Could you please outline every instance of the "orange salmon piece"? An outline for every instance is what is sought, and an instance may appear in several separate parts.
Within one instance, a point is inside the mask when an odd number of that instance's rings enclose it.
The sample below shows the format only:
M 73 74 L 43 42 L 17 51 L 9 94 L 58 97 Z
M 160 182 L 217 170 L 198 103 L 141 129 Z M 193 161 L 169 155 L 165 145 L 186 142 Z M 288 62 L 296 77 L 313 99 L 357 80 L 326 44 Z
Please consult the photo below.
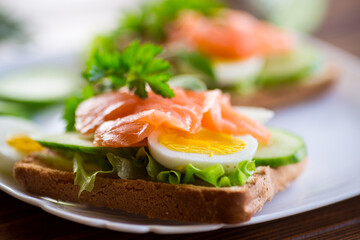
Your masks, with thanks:
M 146 139 L 152 131 L 161 127 L 168 128 L 172 128 L 192 133 L 196 133 L 203 128 L 218 132 L 222 132 L 234 135 L 250 134 L 262 142 L 267 142 L 270 138 L 270 134 L 266 128 L 252 120 L 236 112 L 230 105 L 229 96 L 225 95 L 219 90 L 215 90 L 203 92 L 196 92 L 186 91 L 182 89 L 174 89 L 175 97 L 171 99 L 166 99 L 150 91 L 147 99 L 143 100 L 137 97 L 132 93 L 119 91 L 104 94 L 85 101 L 80 105 L 76 115 L 76 126 L 77 130 L 84 134 L 94 133 L 94 144 L 98 146 L 116 147 L 137 146 L 144 145 Z
M 233 135 L 241 135 L 250 134 L 261 142 L 265 143 L 269 141 L 271 137 L 270 132 L 262 125 L 244 115 L 239 113 L 231 106 L 230 99 L 229 95 L 224 95 L 218 90 L 216 90 L 220 92 L 215 98 L 211 107 L 204 113 L 202 121 L 202 126 L 210 130 L 218 132 L 222 132 Z
M 240 11 L 228 10 L 222 10 L 216 17 L 207 17 L 194 12 L 188 11 L 183 12 L 176 21 L 171 24 L 167 32 L 169 45 L 175 45 L 176 42 L 182 42 L 186 45 L 199 51 L 215 59 L 227 60 L 247 58 L 256 55 L 279 53 L 290 51 L 295 47 L 296 41 L 293 35 L 286 31 L 256 19 L 249 14 Z
M 112 120 L 128 115 L 133 112 L 133 110 L 140 100 L 134 95 L 132 93 L 124 92 L 117 94 L 112 93 L 107 93 L 94 97 L 82 102 L 78 107 L 76 111 L 76 122 L 75 126 L 76 130 L 83 134 L 87 134 L 92 133 L 105 121 Z

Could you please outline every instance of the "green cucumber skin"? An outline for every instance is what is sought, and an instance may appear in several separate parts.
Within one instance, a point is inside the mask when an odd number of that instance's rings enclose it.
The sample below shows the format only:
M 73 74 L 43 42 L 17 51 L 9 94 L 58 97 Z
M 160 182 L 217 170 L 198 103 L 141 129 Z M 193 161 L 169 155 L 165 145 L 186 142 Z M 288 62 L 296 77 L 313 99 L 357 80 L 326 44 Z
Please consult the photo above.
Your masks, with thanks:
M 260 75 L 258 82 L 259 86 L 266 87 L 271 87 L 283 84 L 293 83 L 298 82 L 309 76 L 314 72 L 315 72 L 319 65 L 324 62 L 323 56 L 314 49 L 310 49 L 310 53 L 308 47 L 303 50 L 308 52 L 308 56 L 302 56 L 308 58 L 308 61 L 303 66 L 299 68 L 295 68 L 291 71 L 288 71 L 286 64 L 291 64 L 291 60 L 289 63 L 283 63 L 284 72 L 271 72 L 271 66 L 267 69 L 266 64 L 263 71 Z M 298 49 L 297 51 L 302 51 L 302 49 Z M 294 54 L 299 54 L 298 52 Z M 274 64 L 273 62 L 269 64 Z
M 297 151 L 297 152 L 292 155 L 290 155 L 280 158 L 254 158 L 255 163 L 257 167 L 260 166 L 269 166 L 273 168 L 282 166 L 292 164 L 298 163 L 305 159 L 307 155 L 307 151 L 305 145 L 303 145 L 303 147 Z
M 112 148 L 108 147 L 95 147 L 97 146 L 92 147 L 77 145 L 63 144 L 59 143 L 36 140 L 42 146 L 50 149 L 54 149 L 70 151 L 82 153 L 87 154 L 97 155 L 98 154 L 105 154 L 111 152 L 120 156 L 130 156 L 128 155 L 132 153 L 130 152 L 136 151 L 137 147 Z
M 30 107 L 37 108 L 52 105 L 57 103 L 61 103 L 68 97 L 72 95 L 70 93 L 69 95 L 62 98 L 57 98 L 46 100 L 34 100 L 36 99 L 30 100 L 26 100 L 14 98 L 8 96 L 4 96 L 0 95 L 0 100 L 8 101 L 14 103 L 22 104 L 26 105 Z
M 297 163 L 303 160 L 307 155 L 307 151 L 306 146 L 303 140 L 299 137 L 293 134 L 286 131 L 275 129 L 269 129 L 272 133 L 273 137 L 277 140 L 273 142 L 273 145 L 264 146 L 263 152 L 259 152 L 258 157 L 256 153 L 254 159 L 256 166 L 264 166 L 277 167 Z M 50 149 L 58 149 L 71 151 L 89 154 L 104 154 L 110 152 L 124 156 L 128 156 L 130 151 L 134 150 L 134 148 L 119 148 L 101 147 L 91 146 L 92 142 L 90 141 L 78 144 L 70 144 L 72 143 L 76 143 L 77 134 L 73 135 L 70 134 L 68 138 L 75 137 L 75 141 L 66 141 L 62 140 L 57 142 L 52 140 L 42 139 L 33 139 L 43 146 Z M 273 153 L 272 157 L 272 149 L 280 149 L 283 144 L 287 149 L 278 153 Z M 284 141 L 290 141 L 288 145 L 284 144 Z M 63 135 L 60 139 L 64 139 Z M 261 146 L 257 151 L 261 150 Z M 280 155 L 285 152 L 284 155 Z M 265 155 L 271 155 L 268 157 Z
M 278 76 L 270 76 L 266 74 L 262 75 L 259 79 L 260 85 L 263 87 L 270 87 L 277 86 L 283 84 L 293 83 L 297 82 L 306 77 L 309 76 L 312 71 L 313 68 L 311 67 L 312 68 L 308 67 L 310 68 L 306 68 L 299 70 L 298 71 L 288 75 Z
M 109 152 L 109 148 L 101 147 L 91 147 L 76 145 L 65 144 L 53 142 L 44 141 L 40 140 L 36 140 L 38 143 L 44 147 L 51 149 L 71 150 L 72 151 L 84 153 L 93 154 L 100 153 L 104 153 Z
M 301 81 L 307 77 L 311 76 L 312 73 L 317 69 L 319 64 L 323 61 L 319 58 L 313 65 L 299 70 L 298 71 L 288 75 L 270 76 L 265 74 L 260 77 L 258 81 L 259 81 L 259 85 L 263 87 L 272 87 L 284 84 L 296 83 Z
M 3 115 L 7 115 L 25 118 L 28 119 L 30 119 L 31 115 L 31 110 L 25 105 L 9 102 L 5 102 L 0 100 L 0 116 Z
M 72 132 L 68 132 L 62 134 L 40 135 L 34 136 L 33 139 L 43 146 L 50 149 L 56 149 L 67 150 L 84 153 L 92 154 L 108 152 L 109 148 L 93 146 L 92 140 L 84 139 L 80 133 Z
M 293 164 L 300 162 L 306 158 L 307 156 L 307 149 L 303 139 L 296 135 L 292 133 L 290 133 L 284 130 L 283 130 L 271 128 L 268 129 L 272 132 L 283 134 L 290 136 L 294 138 L 301 143 L 299 147 L 292 153 L 284 156 L 278 157 L 256 157 L 255 153 L 254 159 L 256 166 L 263 166 L 278 167 L 286 165 Z
M 2 75 L 3 80 L 1 83 L 0 100 L 2 100 L 14 103 L 20 103 L 33 108 L 38 108 L 61 103 L 67 98 L 75 93 L 83 84 L 75 71 L 61 67 L 55 67 L 50 65 L 41 67 L 40 66 L 28 67 L 16 71 L 12 70 Z M 49 78 L 49 82 L 55 77 L 59 77 L 64 79 L 54 81 L 56 85 L 61 83 L 66 89 L 59 92 L 55 92 L 51 95 L 47 94 L 44 97 L 42 94 L 43 92 L 47 93 L 46 89 L 41 91 L 41 93 L 35 95 L 31 94 L 31 90 L 29 90 L 30 95 L 19 92 L 15 90 L 3 91 L 9 83 L 15 83 L 20 86 L 17 88 L 22 88 L 24 81 L 31 82 L 40 89 L 44 89 L 38 80 L 38 78 L 45 78 L 43 77 Z
M 132 155 L 135 150 L 139 147 L 129 147 L 117 148 L 105 147 L 93 146 L 92 141 L 83 139 L 79 142 L 78 140 L 81 136 L 81 134 L 72 132 L 72 133 L 68 132 L 63 134 L 58 135 L 54 135 L 36 136 L 33 139 L 37 142 L 44 147 L 51 149 L 55 149 L 69 151 L 77 152 L 87 154 L 96 155 L 100 154 L 101 155 L 111 152 L 120 156 L 127 156 Z

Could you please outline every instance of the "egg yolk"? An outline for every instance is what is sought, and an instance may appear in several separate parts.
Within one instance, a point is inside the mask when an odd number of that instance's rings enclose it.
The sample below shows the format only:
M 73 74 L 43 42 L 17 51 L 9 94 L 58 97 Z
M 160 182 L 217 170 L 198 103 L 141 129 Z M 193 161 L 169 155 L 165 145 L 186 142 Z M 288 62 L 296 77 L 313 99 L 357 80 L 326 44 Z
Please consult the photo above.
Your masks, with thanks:
M 242 150 L 246 147 L 246 143 L 244 141 L 230 135 L 210 131 L 206 129 L 203 129 L 197 133 L 193 134 L 182 131 L 172 130 L 168 129 L 161 133 L 158 139 L 159 143 L 165 147 L 173 151 L 190 153 L 207 154 L 210 156 L 215 155 L 221 155 L 230 154 L 238 152 Z
M 33 140 L 29 137 L 25 135 L 15 135 L 8 139 L 7 140 L 7 144 L 16 150 L 22 153 L 27 154 L 35 151 L 39 151 L 43 149 L 43 148 L 40 144 Z

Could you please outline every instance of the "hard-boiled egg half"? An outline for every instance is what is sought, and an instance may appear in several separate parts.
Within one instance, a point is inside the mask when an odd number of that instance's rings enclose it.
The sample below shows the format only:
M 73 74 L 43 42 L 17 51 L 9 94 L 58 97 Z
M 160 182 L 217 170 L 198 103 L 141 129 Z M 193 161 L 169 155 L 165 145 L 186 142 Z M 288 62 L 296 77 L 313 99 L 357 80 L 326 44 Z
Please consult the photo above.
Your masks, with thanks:
M 258 143 L 256 139 L 250 135 L 246 135 L 234 137 L 226 134 L 214 132 L 204 129 L 197 133 L 193 134 L 177 130 L 162 129 L 153 132 L 148 138 L 149 148 L 151 154 L 159 163 L 168 168 L 184 172 L 187 165 L 192 164 L 196 167 L 202 169 L 221 163 L 227 173 L 233 171 L 237 168 L 239 162 L 252 159 L 257 149 Z
M 214 61 L 213 66 L 214 72 L 218 80 L 218 84 L 223 87 L 232 86 L 238 83 L 243 81 L 254 80 L 258 76 L 262 69 L 264 64 L 264 59 L 258 56 L 254 56 L 246 59 L 235 60 L 231 61 Z
M 250 135 L 234 136 L 222 133 L 214 132 L 204 129 L 197 133 L 193 134 L 178 130 L 172 129 L 158 129 L 150 134 L 148 138 L 148 146 L 151 154 L 159 163 L 168 168 L 183 172 L 188 164 L 192 164 L 199 169 L 203 169 L 219 163 L 224 167 L 225 172 L 229 173 L 235 170 L 240 162 L 246 160 L 252 160 L 257 150 L 258 144 L 257 140 Z M 271 119 L 274 115 L 272 111 L 261 108 L 247 108 L 243 107 L 236 110 L 242 113 L 248 112 L 247 116 L 257 121 L 264 123 Z

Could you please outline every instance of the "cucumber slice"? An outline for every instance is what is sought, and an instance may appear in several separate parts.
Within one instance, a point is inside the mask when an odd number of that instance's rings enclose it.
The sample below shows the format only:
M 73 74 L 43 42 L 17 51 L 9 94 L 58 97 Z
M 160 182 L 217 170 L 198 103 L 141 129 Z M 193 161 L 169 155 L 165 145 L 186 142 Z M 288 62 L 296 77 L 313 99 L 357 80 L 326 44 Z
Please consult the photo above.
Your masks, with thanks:
M 103 147 L 97 147 L 93 146 L 92 139 L 85 137 L 79 133 L 73 132 L 69 132 L 67 133 L 58 134 L 44 135 L 36 135 L 31 137 L 38 142 L 43 146 L 52 149 L 59 149 L 68 150 L 85 153 L 100 153 L 107 149 Z
M 301 138 L 282 130 L 270 129 L 272 136 L 270 144 L 261 146 L 260 145 L 254 157 L 255 162 L 257 166 L 265 166 L 276 167 L 299 162 L 306 156 L 306 146 Z M 67 150 L 91 154 L 105 153 L 110 151 L 127 156 L 135 148 L 115 148 L 99 147 L 93 146 L 92 140 L 76 132 L 69 132 L 69 133 L 46 135 L 40 135 L 32 136 L 33 139 L 45 147 L 52 149 L 58 149 Z
M 105 154 L 111 152 L 120 156 L 126 157 L 131 156 L 138 151 L 136 147 L 115 148 L 105 147 L 100 147 L 94 146 L 91 138 L 83 136 L 79 133 L 75 132 L 69 132 L 65 133 L 46 135 L 41 135 L 39 134 L 31 136 L 33 140 L 37 141 L 39 143 L 43 146 L 50 149 L 57 149 L 73 151 L 82 153 L 93 154 Z
M 265 124 L 273 118 L 275 114 L 274 111 L 265 108 L 253 107 L 237 106 L 233 106 L 236 111 L 247 116 L 252 119 L 262 124 Z
M 251 10 L 254 10 L 256 14 L 277 25 L 285 28 L 286 29 L 292 29 L 298 32 L 311 32 L 315 30 L 319 25 L 323 19 L 327 9 L 328 1 L 326 0 L 319 0 L 315 1 L 311 0 L 279 0 L 275 1 L 271 0 L 248 0 L 247 3 L 252 7 Z
M 271 86 L 298 81 L 312 74 L 312 72 L 316 70 L 318 66 L 322 61 L 322 56 L 316 49 L 309 47 L 302 46 L 293 52 L 288 54 L 268 57 L 262 72 L 259 78 L 258 82 L 260 86 Z
M 15 102 L 31 104 L 48 104 L 61 101 L 66 98 L 72 93 L 79 88 L 82 84 L 79 77 L 72 73 L 63 69 L 47 68 L 43 69 L 39 68 L 40 69 L 33 69 L 21 70 L 23 71 L 1 76 L 0 81 L 0 97 L 1 99 Z
M 180 87 L 186 90 L 197 91 L 203 91 L 207 90 L 207 87 L 205 83 L 203 82 L 198 78 L 192 75 L 187 75 L 183 74 L 185 75 L 178 75 L 171 78 L 168 82 L 168 83 L 170 86 L 175 88 Z
M 306 157 L 307 153 L 306 147 L 304 141 L 299 137 L 288 132 L 276 129 L 270 129 L 272 135 L 272 139 L 270 143 L 266 145 L 259 146 L 257 151 L 254 157 L 255 162 L 257 166 L 265 166 L 276 167 L 296 163 L 302 161 Z
M 26 118 L 30 118 L 32 109 L 22 104 L 18 103 L 9 102 L 3 101 L 0 100 L 0 115 L 8 115 L 13 116 Z
M 261 72 L 264 64 L 264 59 L 260 57 L 255 56 L 244 60 L 240 60 L 223 62 L 221 61 L 213 63 L 213 67 L 217 81 L 218 86 L 222 87 L 239 86 L 246 86 L 254 82 Z

